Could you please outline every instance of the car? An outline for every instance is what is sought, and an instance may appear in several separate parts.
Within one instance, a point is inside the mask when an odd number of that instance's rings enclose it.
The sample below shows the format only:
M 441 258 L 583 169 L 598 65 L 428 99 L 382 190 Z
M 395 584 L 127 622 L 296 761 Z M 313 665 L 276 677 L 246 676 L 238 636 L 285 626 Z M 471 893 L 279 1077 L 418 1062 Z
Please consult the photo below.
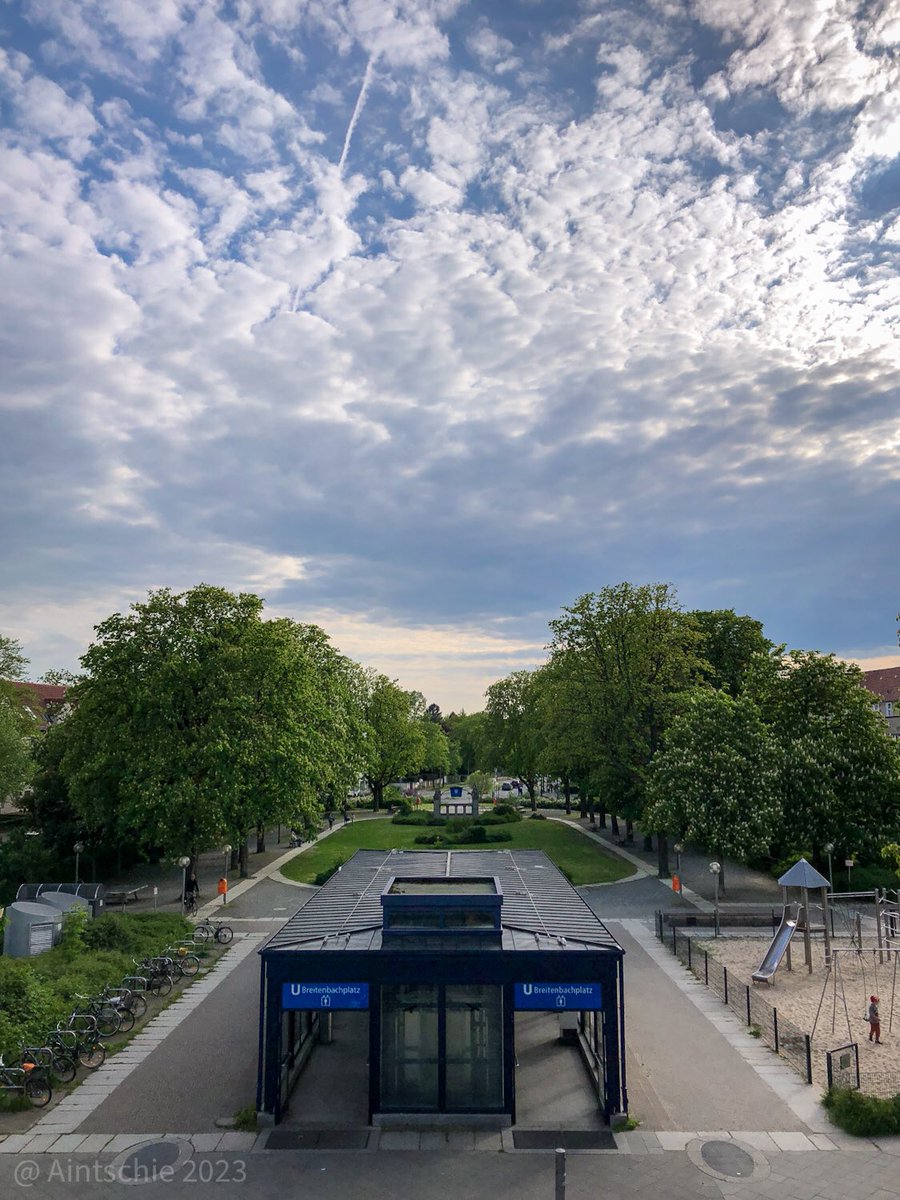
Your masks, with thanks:
M 501 791 L 508 791 L 512 790 L 512 785 L 508 782 L 504 782 L 501 786 Z

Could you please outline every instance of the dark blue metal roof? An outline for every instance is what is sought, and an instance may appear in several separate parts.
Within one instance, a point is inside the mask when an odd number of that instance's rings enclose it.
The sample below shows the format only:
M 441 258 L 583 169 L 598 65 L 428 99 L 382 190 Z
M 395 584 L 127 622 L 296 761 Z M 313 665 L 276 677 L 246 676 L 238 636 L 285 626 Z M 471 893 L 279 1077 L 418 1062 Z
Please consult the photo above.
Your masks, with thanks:
M 382 917 L 381 894 L 392 877 L 466 878 L 498 876 L 502 889 L 502 948 L 510 950 L 550 950 L 606 949 L 621 955 L 622 949 L 589 906 L 541 850 L 454 851 L 358 850 L 262 948 L 261 954 L 287 950 L 380 950 L 382 942 Z M 408 950 L 467 951 L 478 950 L 470 936 L 431 937 L 426 934 L 407 941 Z

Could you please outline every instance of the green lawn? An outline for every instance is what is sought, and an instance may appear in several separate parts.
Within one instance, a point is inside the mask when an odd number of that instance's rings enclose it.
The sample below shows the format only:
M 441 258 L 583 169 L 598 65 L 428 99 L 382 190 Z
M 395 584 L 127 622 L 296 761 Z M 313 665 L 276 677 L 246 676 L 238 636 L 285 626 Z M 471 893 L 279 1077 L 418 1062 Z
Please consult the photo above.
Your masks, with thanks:
M 606 853 L 591 839 L 563 825 L 549 820 L 538 821 L 525 818 L 522 822 L 489 828 L 501 828 L 511 833 L 513 840 L 483 847 L 486 849 L 541 849 L 577 885 L 617 881 L 633 873 L 634 867 L 626 861 Z M 311 883 L 319 873 L 350 858 L 359 849 L 429 849 L 415 844 L 415 837 L 429 831 L 420 826 L 395 825 L 388 819 L 354 820 L 292 860 L 282 868 L 282 873 L 294 881 Z M 466 850 L 479 849 L 473 846 L 461 846 Z

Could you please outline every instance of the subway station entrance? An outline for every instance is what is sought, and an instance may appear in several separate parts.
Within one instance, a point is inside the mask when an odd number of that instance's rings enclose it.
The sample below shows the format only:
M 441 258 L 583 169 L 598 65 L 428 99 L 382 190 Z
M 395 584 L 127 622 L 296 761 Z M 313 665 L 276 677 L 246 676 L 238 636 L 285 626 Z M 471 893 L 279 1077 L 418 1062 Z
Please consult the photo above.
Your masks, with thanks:
M 535 851 L 359 851 L 261 950 L 260 1050 L 257 1107 L 262 1121 L 279 1122 L 291 1106 L 293 1124 L 297 1103 L 310 1104 L 309 1090 L 322 1059 L 342 1060 L 356 1096 L 343 1104 L 376 1125 L 394 1116 L 476 1114 L 513 1124 L 517 1101 L 517 1041 L 523 1029 L 544 1030 L 539 1039 L 576 1048 L 596 1112 L 604 1118 L 627 1111 L 623 1042 L 622 950 L 595 915 L 542 852 Z M 365 1045 L 365 1068 L 358 1062 Z

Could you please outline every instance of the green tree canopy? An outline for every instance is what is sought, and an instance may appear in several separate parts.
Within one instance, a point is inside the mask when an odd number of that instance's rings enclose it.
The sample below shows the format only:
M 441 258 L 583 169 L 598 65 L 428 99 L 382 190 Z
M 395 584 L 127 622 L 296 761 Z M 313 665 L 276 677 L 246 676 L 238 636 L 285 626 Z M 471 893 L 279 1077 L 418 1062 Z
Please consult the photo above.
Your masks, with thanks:
M 767 851 L 779 821 L 777 748 L 753 701 L 744 698 L 732 699 L 726 692 L 696 689 L 684 702 L 681 713 L 668 728 L 665 747 L 658 752 L 650 767 L 647 792 L 648 805 L 644 820 L 704 849 L 742 861 Z
M 785 654 L 781 649 L 766 658 L 757 658 L 749 670 L 745 693 L 755 701 L 778 746 L 780 802 L 783 826 L 778 840 L 784 848 L 809 847 L 820 862 L 824 845 L 830 843 L 846 853 L 860 852 L 874 859 L 881 845 L 900 828 L 900 752 L 886 731 L 882 718 L 873 709 L 859 668 L 828 655 L 796 650 Z
M 405 691 L 384 675 L 371 671 L 367 673 L 363 708 L 366 722 L 366 777 L 373 794 L 373 807 L 377 811 L 383 803 L 384 788 L 392 782 L 418 771 L 425 765 L 426 749 L 426 735 L 423 722 L 424 708 L 422 696 L 417 692 Z
M 345 729 L 337 666 L 332 679 L 322 666 L 338 661 L 320 630 L 288 621 L 262 621 L 262 600 L 201 584 L 180 595 L 163 588 L 125 614 L 115 614 L 96 627 L 95 640 L 81 660 L 86 676 L 73 690 L 74 708 L 66 723 L 66 748 L 61 765 L 74 805 L 92 838 L 134 837 L 171 855 L 196 853 L 235 831 L 242 834 L 263 820 L 284 819 L 315 804 L 315 787 L 342 770 L 349 779 L 359 751 Z M 346 714 L 352 714 L 352 699 L 347 695 Z
M 725 690 L 734 697 L 740 695 L 748 668 L 756 655 L 769 653 L 774 646 L 764 635 L 762 623 L 748 616 L 738 616 L 733 609 L 705 611 L 697 610 L 689 613 L 703 637 L 697 648 L 710 667 L 709 680 L 715 689 Z
M 540 673 L 521 670 L 514 673 L 487 688 L 483 730 L 483 737 L 489 765 L 502 768 L 519 777 L 528 789 L 533 809 L 536 808 L 536 787 L 540 772 L 543 739 L 540 700 Z
M 0 634 L 0 801 L 18 801 L 34 772 L 32 753 L 32 736 L 36 733 L 35 722 L 24 704 L 22 691 L 12 686 L 12 682 L 23 678 L 28 661 L 19 642 Z
M 667 723 L 674 714 L 674 698 L 701 679 L 707 667 L 699 652 L 700 633 L 692 619 L 680 609 L 674 589 L 664 583 L 639 586 L 623 583 L 581 596 L 572 606 L 563 609 L 563 616 L 550 623 L 552 632 L 551 658 L 566 681 L 569 709 L 584 714 L 579 725 L 582 740 L 577 759 L 582 771 L 601 789 L 603 806 L 631 820 L 641 817 L 648 764 L 662 746 Z M 660 838 L 660 873 L 667 874 L 665 837 Z

